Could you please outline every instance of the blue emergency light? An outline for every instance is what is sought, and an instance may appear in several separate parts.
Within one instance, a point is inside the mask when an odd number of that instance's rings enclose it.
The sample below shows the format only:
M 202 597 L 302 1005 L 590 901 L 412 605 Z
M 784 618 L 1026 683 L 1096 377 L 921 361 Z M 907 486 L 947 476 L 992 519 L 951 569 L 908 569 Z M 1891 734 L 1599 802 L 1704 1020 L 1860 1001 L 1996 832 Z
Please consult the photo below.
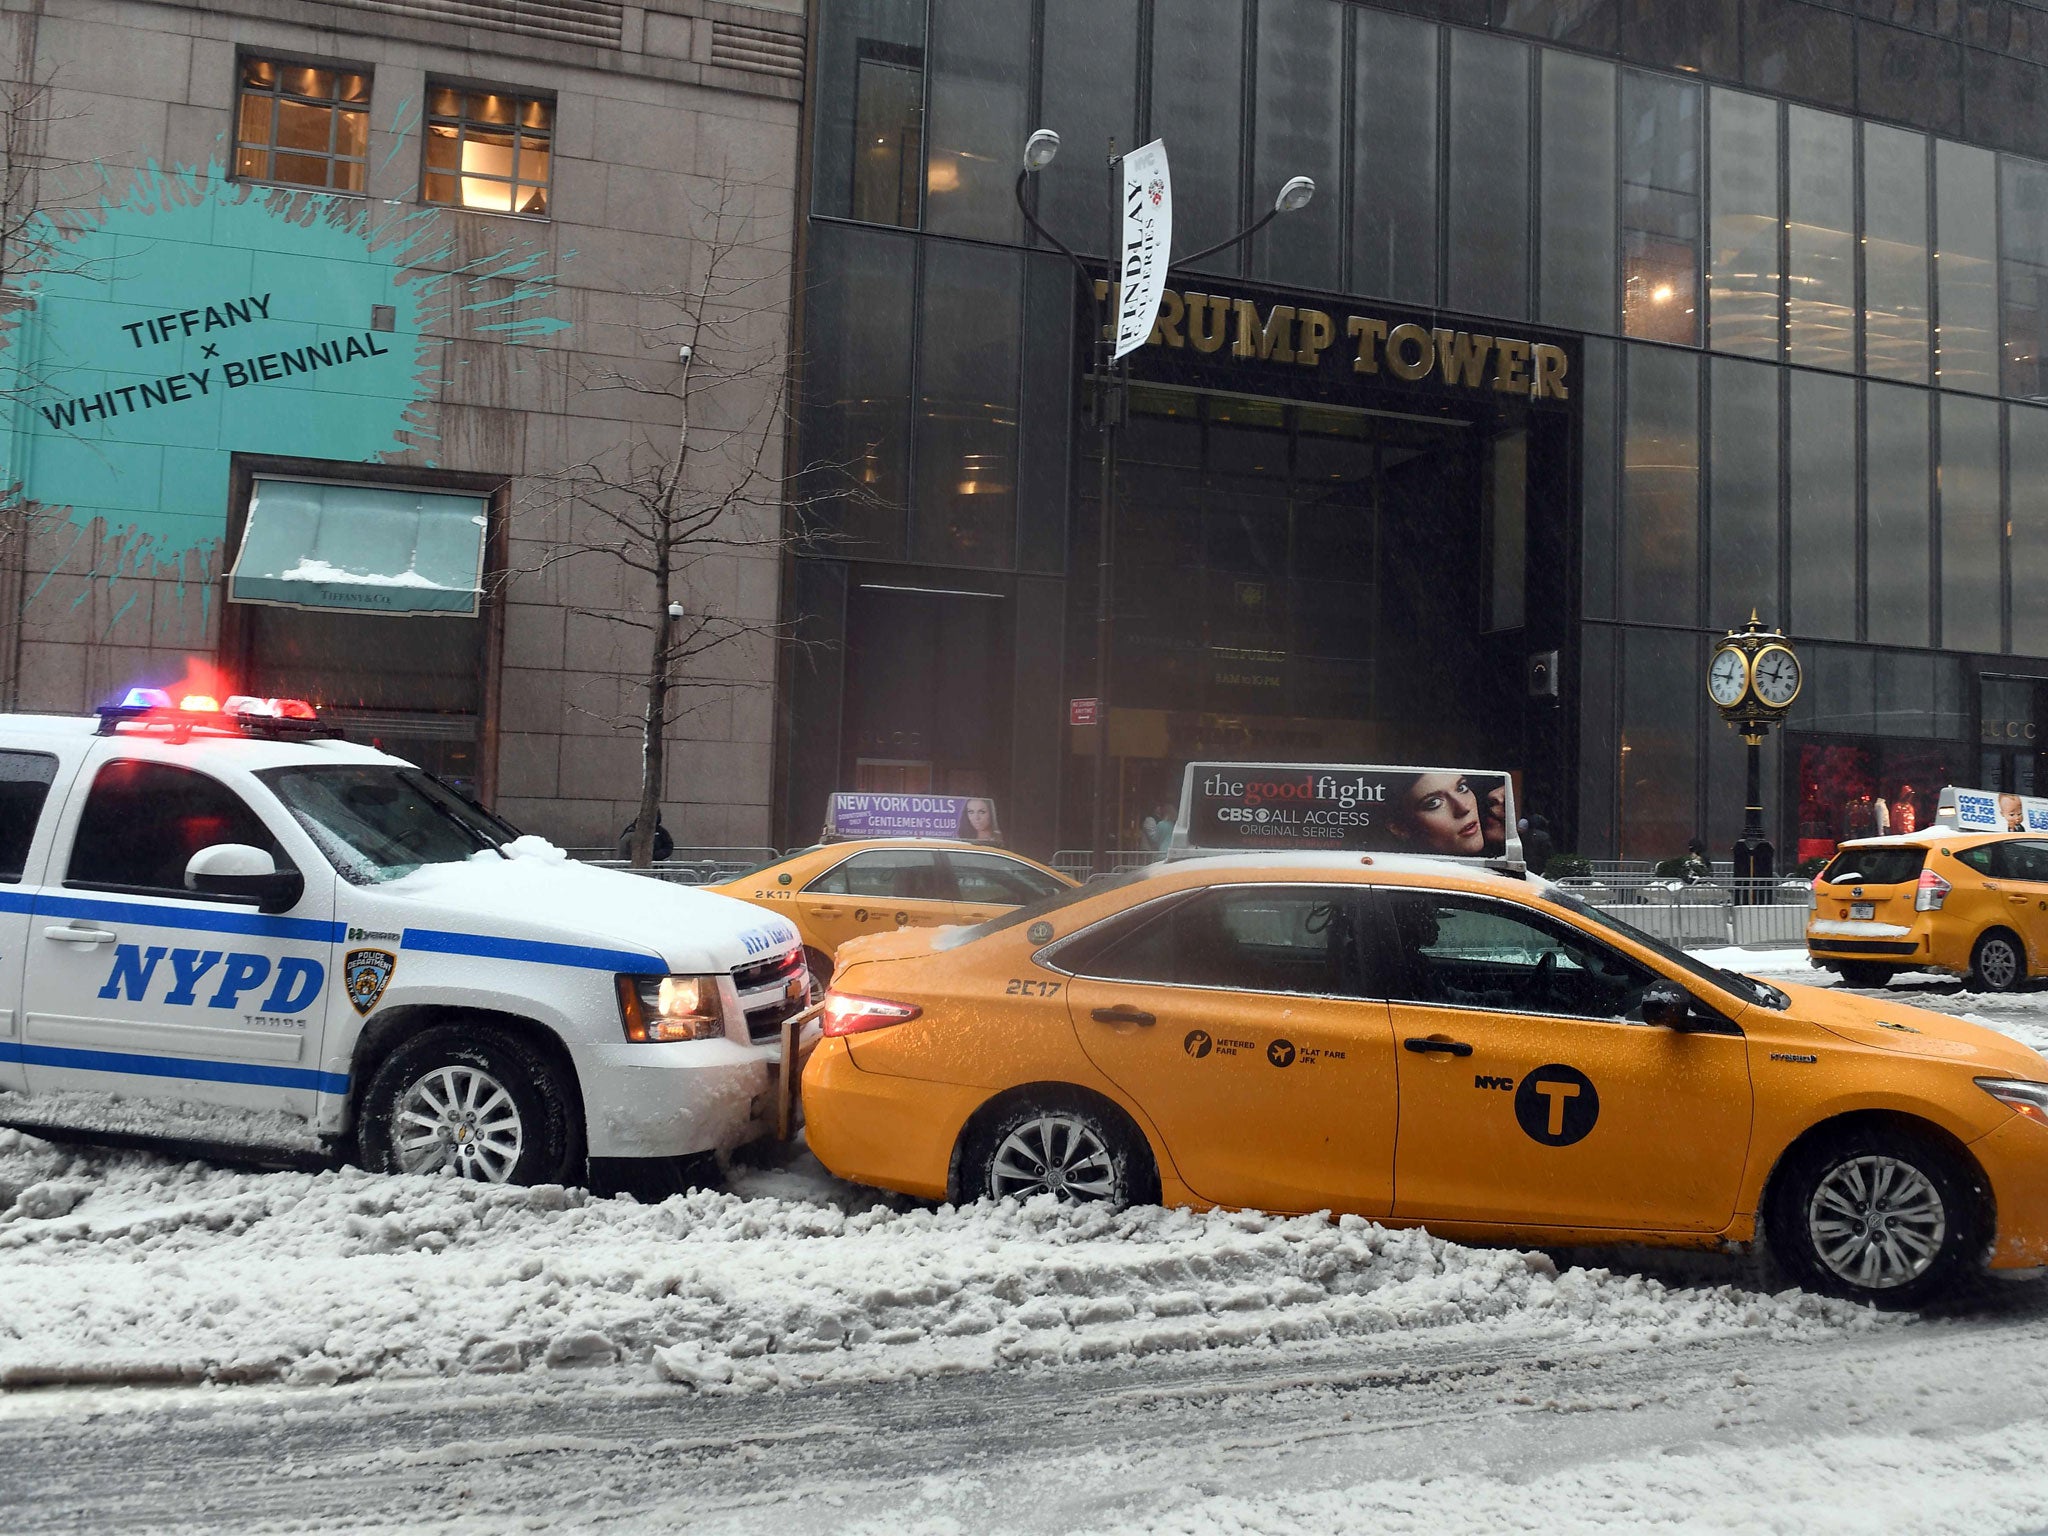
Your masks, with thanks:
M 287 736 L 334 739 L 342 734 L 338 728 L 321 724 L 315 707 L 303 699 L 232 695 L 223 703 L 209 694 L 188 694 L 174 701 L 167 689 L 139 685 L 128 690 L 119 703 L 98 706 L 99 735 L 113 735 L 124 723 L 165 729 L 173 742 L 187 740 L 195 729 L 235 731 L 275 738 Z

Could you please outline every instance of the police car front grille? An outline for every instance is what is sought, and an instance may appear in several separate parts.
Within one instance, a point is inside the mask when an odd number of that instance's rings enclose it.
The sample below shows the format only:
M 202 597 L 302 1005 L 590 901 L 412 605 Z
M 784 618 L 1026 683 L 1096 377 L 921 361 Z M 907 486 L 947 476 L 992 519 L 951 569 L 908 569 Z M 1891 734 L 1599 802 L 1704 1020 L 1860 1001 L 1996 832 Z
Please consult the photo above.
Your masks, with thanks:
M 800 996 L 795 999 L 751 1011 L 745 1014 L 750 1041 L 758 1042 L 776 1039 L 785 1020 L 808 1006 L 808 996 Z
M 784 981 L 804 968 L 804 957 L 800 947 L 786 955 L 736 968 L 732 974 L 736 988 L 742 995 Z

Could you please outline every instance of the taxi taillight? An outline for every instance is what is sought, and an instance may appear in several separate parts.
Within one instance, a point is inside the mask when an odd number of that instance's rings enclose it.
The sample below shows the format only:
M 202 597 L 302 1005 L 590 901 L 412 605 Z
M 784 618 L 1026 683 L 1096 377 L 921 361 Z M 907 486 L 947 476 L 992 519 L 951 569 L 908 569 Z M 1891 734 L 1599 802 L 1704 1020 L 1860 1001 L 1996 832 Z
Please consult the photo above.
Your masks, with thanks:
M 1931 869 L 1923 869 L 1918 879 L 1914 904 L 1914 909 L 1921 912 L 1940 911 L 1952 888 L 1951 883 Z
M 823 1001 L 820 1018 L 822 1034 L 828 1037 L 844 1036 L 893 1026 L 918 1017 L 922 1010 L 915 1005 L 869 997 L 828 991 Z

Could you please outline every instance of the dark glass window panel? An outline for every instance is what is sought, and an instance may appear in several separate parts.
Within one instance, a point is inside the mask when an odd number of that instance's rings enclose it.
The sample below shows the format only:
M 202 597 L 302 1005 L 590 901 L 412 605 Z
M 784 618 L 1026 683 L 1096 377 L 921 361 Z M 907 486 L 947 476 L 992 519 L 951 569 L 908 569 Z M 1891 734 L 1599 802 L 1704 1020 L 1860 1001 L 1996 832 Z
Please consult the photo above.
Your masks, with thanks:
M 810 484 L 832 499 L 821 504 L 821 516 L 848 536 L 847 554 L 902 558 L 908 485 L 912 310 L 915 243 L 905 237 L 821 223 L 810 229 L 813 254 L 806 296 L 806 365 L 799 455 Z
M 1578 330 L 1611 331 L 1614 325 L 1616 254 L 1615 70 L 1611 64 L 1558 50 L 1544 50 L 1541 56 L 1542 84 L 1539 311 L 1544 322 Z
M 930 50 L 928 61 L 930 106 L 926 132 L 926 228 L 934 232 L 1003 241 L 1016 241 L 1023 226 L 1014 201 L 1014 182 L 1025 140 L 1034 125 L 1027 122 L 1031 15 L 1030 0 L 931 0 Z
M 1351 287 L 1359 293 L 1427 305 L 1436 303 L 1438 146 L 1437 141 L 1438 29 L 1417 21 L 1363 9 L 1355 12 L 1355 109 Z
M 217 779 L 179 766 L 131 759 L 116 759 L 99 768 L 76 830 L 65 880 L 66 885 L 105 886 L 154 891 L 197 899 L 185 886 L 185 871 L 191 857 L 203 849 L 228 842 L 253 846 L 269 852 L 282 869 L 287 863 L 276 839 L 241 798 Z
M 1112 139 L 1121 151 L 1136 147 L 1137 6 L 1104 7 L 1098 0 L 1046 0 L 1042 68 L 1042 103 L 1038 123 L 1061 134 L 1062 148 L 1055 166 L 1033 178 L 1038 219 L 1071 248 L 1087 254 L 1102 254 L 1108 245 L 1106 148 Z M 1176 154 L 1172 165 L 1177 181 L 1180 163 Z
M 1945 394 L 1939 397 L 1942 645 L 1955 650 L 1998 651 L 2001 646 L 2001 541 L 1999 407 L 1994 401 Z
M 1583 418 L 1583 478 L 1581 497 L 1583 527 L 1583 604 L 1587 618 L 1612 618 L 1615 614 L 1616 555 L 1616 442 L 1618 425 L 1617 348 L 1613 342 L 1589 337 L 1583 343 L 1579 400 Z
M 1779 391 L 1777 370 L 1759 364 L 1718 356 L 1711 360 L 1709 512 L 1710 566 L 1709 621 L 1718 628 L 1740 627 L 1752 611 L 1774 615 L 1779 603 Z
M 1919 134 L 1868 122 L 1863 125 L 1863 211 L 1865 367 L 1870 374 L 1911 382 L 1926 382 L 1929 372 L 1928 142 Z
M 1795 106 L 1788 110 L 1790 177 L 1789 191 L 1788 358 L 1794 363 L 1849 371 L 1855 367 L 1856 337 L 1854 186 L 1852 120 Z
M 1934 709 L 1936 656 L 1923 651 L 1879 651 L 1873 654 L 1873 710 L 1879 730 L 1887 735 L 1926 738 L 1935 735 L 1936 714 Z M 1894 818 L 1890 830 L 1903 831 Z
M 1944 140 L 1935 141 L 1937 286 L 1936 381 L 1945 388 L 1995 393 L 1998 387 L 1997 194 L 1996 157 L 1989 151 Z
M 1866 636 L 1871 642 L 1923 647 L 1930 642 L 1929 431 L 1929 396 L 1921 391 L 1873 383 L 1866 389 L 1865 466 L 1866 502 Z
M 1619 683 L 1618 644 L 1623 631 L 1606 625 L 1589 624 L 1582 628 L 1580 661 L 1581 683 L 1579 706 L 1578 823 L 1577 850 L 1589 858 L 1615 857 L 1616 792 L 1617 776 L 1624 761 L 1616 719 L 1616 696 Z
M 1965 50 L 1965 78 L 1964 87 L 1965 137 L 1973 142 L 2038 156 L 2048 155 L 2048 73 L 2041 66 L 1973 48 Z
M 1343 199 L 1339 193 L 1343 78 L 1342 9 L 1326 0 L 1261 0 L 1258 15 L 1255 87 L 1254 212 L 1264 212 L 1285 182 L 1298 174 L 1313 177 L 1318 190 L 1309 207 L 1282 216 L 1252 242 L 1251 267 L 1254 277 L 1279 284 L 1329 290 L 1337 287 Z
M 2010 539 L 2009 554 L 2012 616 L 2012 651 L 2024 655 L 2048 658 L 2048 410 L 2015 405 L 2008 411 Z
M 1062 892 L 1069 888 L 1050 875 L 1018 860 L 991 854 L 948 851 L 947 856 L 959 901 L 998 905 L 1017 905 Z
M 22 751 L 0 751 L 0 879 L 11 883 L 20 881 L 41 813 L 58 765 L 55 755 Z
M 1688 0 L 1675 4 L 1670 0 L 1622 0 L 1622 53 L 1633 62 L 1722 78 L 1734 79 L 1739 76 L 1738 0 Z
M 813 204 L 816 213 L 908 227 L 916 226 L 923 161 L 923 113 L 926 16 L 924 0 L 838 0 L 821 10 L 817 39 Z
M 1790 617 L 1798 635 L 1846 640 L 1856 639 L 1856 539 L 1855 384 L 1846 378 L 1795 371 L 1790 378 L 1789 435 Z
M 1170 905 L 1166 912 L 1143 922 L 1083 962 L 1087 974 L 1115 979 L 1245 991 L 1354 996 L 1362 993 L 1361 952 L 1353 899 L 1343 890 L 1255 888 L 1208 892 Z
M 1528 314 L 1529 200 L 1529 50 L 1527 45 L 1480 33 L 1455 30 L 1450 33 L 1449 221 L 1446 300 L 1452 308 L 1489 316 L 1520 319 Z
M 1174 194 L 1175 247 L 1195 251 L 1242 228 L 1240 160 L 1242 125 L 1242 73 L 1245 62 L 1245 0 L 1181 0 L 1155 15 L 1151 88 L 1151 134 L 1170 145 Z M 1202 264 L 1199 270 L 1234 272 L 1240 270 L 1241 246 Z
M 931 242 L 926 246 L 916 454 L 918 490 L 913 520 L 915 556 L 935 563 L 1010 568 L 1015 562 L 1017 407 L 1022 294 L 1022 253 Z
M 1046 253 L 1028 258 L 1020 408 L 1017 513 L 1019 525 L 1018 563 L 1022 569 L 1064 574 L 1071 457 L 1069 435 L 1074 423 L 1074 274 L 1064 258 Z
M 2028 399 L 2048 398 L 2048 166 L 2007 157 L 2001 162 L 2000 221 L 2004 389 L 2007 394 Z
M 1618 16 L 1621 0 L 1494 0 L 1493 23 L 1500 29 L 1570 44 L 1594 52 L 1614 53 L 1618 45 Z
M 1623 326 L 1630 336 L 1690 344 L 1697 341 L 1700 216 L 1700 87 L 1628 70 L 1622 78 L 1622 180 Z
M 1779 115 L 1777 103 L 1767 98 L 1719 89 L 1710 92 L 1710 170 L 1708 250 L 1709 344 L 1716 350 L 1774 359 L 1780 354 L 1781 240 L 1782 218 L 1779 178 Z
M 1744 0 L 1745 82 L 1768 91 L 1847 108 L 1853 99 L 1853 42 L 1850 16 L 1796 0 Z
M 1863 114 L 1895 118 L 1935 132 L 1954 134 L 1963 130 L 1963 50 L 1954 44 L 1893 27 L 1864 22 L 1857 28 L 1858 106 Z
M 1653 630 L 1622 631 L 1622 725 L 1620 733 L 1619 856 L 1632 859 L 1677 857 L 1698 831 L 1696 786 L 1700 727 L 1705 717 L 1698 701 L 1703 684 L 1698 639 L 1691 633 Z
M 1699 503 L 1698 358 L 1692 353 L 1639 345 L 1627 349 L 1620 578 L 1622 618 L 1639 621 L 1688 624 L 1696 620 Z
M 806 893 L 884 898 L 894 900 L 951 900 L 953 892 L 933 852 L 917 850 L 877 850 L 854 855 L 805 886 Z
M 1603 1020 L 1625 1018 L 1638 1007 L 1654 973 L 1575 928 L 1504 903 L 1472 897 L 1405 890 L 1388 892 L 1376 902 L 1394 943 L 1387 993 L 1394 1000 L 1489 1012 L 1540 1014 Z

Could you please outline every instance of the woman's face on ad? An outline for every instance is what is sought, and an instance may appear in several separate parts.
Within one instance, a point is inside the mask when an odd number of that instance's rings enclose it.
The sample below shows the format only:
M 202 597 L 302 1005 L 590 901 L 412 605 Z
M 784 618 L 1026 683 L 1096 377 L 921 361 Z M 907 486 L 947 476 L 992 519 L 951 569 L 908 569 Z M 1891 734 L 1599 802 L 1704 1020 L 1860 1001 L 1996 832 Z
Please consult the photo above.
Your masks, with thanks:
M 1407 819 L 1415 830 L 1418 841 L 1434 852 L 1475 856 L 1484 850 L 1484 836 L 1475 793 L 1461 774 L 1422 775 L 1407 793 Z
M 991 836 L 994 830 L 993 808 L 989 801 L 977 798 L 968 800 L 966 807 L 966 821 L 974 836 L 980 838 Z

